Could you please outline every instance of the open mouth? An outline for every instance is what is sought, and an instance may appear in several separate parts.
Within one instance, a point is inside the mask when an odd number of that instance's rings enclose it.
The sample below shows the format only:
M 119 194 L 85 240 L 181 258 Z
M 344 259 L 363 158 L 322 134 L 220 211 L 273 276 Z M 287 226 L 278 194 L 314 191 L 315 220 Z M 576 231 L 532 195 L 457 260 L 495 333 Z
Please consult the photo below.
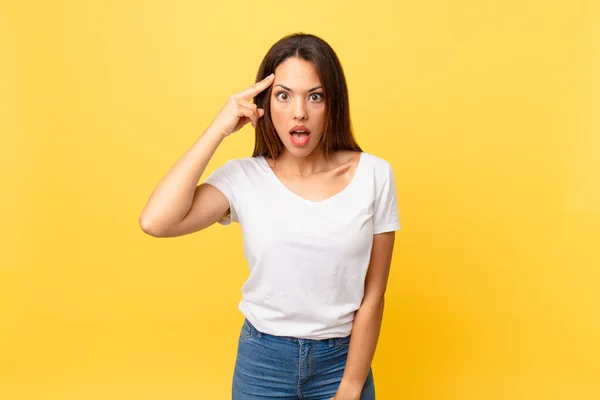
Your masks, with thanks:
M 304 126 L 294 126 L 290 131 L 291 138 L 291 142 L 295 145 L 300 147 L 305 145 L 309 142 L 310 130 Z

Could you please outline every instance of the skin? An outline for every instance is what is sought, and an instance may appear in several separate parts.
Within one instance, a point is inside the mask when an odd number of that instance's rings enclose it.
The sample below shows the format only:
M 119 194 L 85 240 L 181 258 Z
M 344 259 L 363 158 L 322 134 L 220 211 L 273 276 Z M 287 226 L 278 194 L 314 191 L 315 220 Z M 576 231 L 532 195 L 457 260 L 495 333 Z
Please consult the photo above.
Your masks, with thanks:
M 288 172 L 305 176 L 328 167 L 320 145 L 320 141 L 323 135 L 326 116 L 324 91 L 315 68 L 311 62 L 294 57 L 292 57 L 279 64 L 276 69 L 270 103 L 271 118 L 278 134 L 285 147 L 283 152 L 277 159 L 288 165 Z M 299 124 L 304 125 L 310 129 L 309 143 L 300 149 L 292 144 L 289 132 L 291 128 Z
M 332 196 L 339 192 L 350 183 L 359 161 L 360 152 L 342 151 L 333 152 L 326 160 L 320 144 L 324 131 L 326 118 L 325 95 L 316 68 L 311 62 L 292 56 L 277 66 L 270 101 L 270 112 L 272 121 L 279 137 L 284 145 L 284 151 L 278 156 L 276 164 L 271 159 L 267 160 L 276 175 L 289 189 L 302 197 L 314 201 L 320 201 Z M 292 144 L 290 130 L 297 125 L 304 125 L 310 130 L 309 143 L 301 148 Z
M 324 99 L 326 95 L 321 88 L 310 91 L 321 84 L 316 70 L 312 63 L 296 58 L 289 58 L 276 68 L 270 103 L 271 118 L 279 136 L 285 147 L 273 170 L 289 189 L 304 197 L 317 201 L 328 197 L 340 191 L 351 181 L 359 161 L 359 152 L 337 151 L 326 160 L 319 144 L 322 136 L 326 117 Z M 365 284 L 365 292 L 361 306 L 355 315 L 349 351 L 343 377 L 337 392 L 331 400 L 359 400 L 365 380 L 371 366 L 379 336 L 384 307 L 384 296 L 388 280 L 395 237 L 395 232 L 386 232 L 374 235 L 372 253 Z M 300 149 L 291 143 L 289 131 L 294 125 L 303 124 L 311 130 L 310 142 Z
M 359 152 L 336 152 L 326 159 L 318 145 L 325 119 L 324 106 L 310 89 L 320 84 L 316 71 L 310 63 L 296 59 L 289 59 L 277 67 L 275 75 L 253 84 L 242 91 L 231 95 L 213 122 L 193 145 L 175 164 L 157 185 L 140 216 L 140 225 L 145 232 L 155 237 L 173 237 L 195 232 L 210 226 L 227 214 L 229 204 L 227 199 L 218 189 L 206 184 L 197 184 L 211 158 L 223 140 L 251 121 L 253 127 L 264 114 L 264 110 L 258 109 L 251 99 L 274 83 L 273 96 L 280 96 L 271 100 L 270 110 L 277 132 L 285 146 L 273 170 L 284 184 L 301 196 L 316 201 L 327 198 L 343 189 L 351 181 L 359 160 Z M 366 278 L 364 296 L 360 307 L 355 314 L 347 361 L 342 379 L 334 400 L 358 400 L 373 359 L 383 316 L 384 300 L 396 232 L 386 232 L 374 235 L 371 256 Z M 292 145 L 289 138 L 289 129 L 299 123 L 306 125 L 314 136 L 306 147 L 299 149 Z M 290 89 L 288 97 L 280 94 L 278 83 Z

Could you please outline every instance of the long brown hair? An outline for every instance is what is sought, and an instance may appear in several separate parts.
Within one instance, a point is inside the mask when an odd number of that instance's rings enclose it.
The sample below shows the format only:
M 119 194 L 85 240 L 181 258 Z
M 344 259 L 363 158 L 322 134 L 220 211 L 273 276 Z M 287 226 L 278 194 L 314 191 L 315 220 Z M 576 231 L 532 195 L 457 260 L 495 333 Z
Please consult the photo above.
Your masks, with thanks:
M 277 66 L 290 57 L 296 57 L 311 62 L 315 67 L 325 93 L 325 110 L 326 118 L 324 132 L 321 143 L 326 158 L 331 151 L 344 150 L 352 150 L 362 152 L 354 137 L 350 117 L 348 91 L 346 81 L 340 61 L 331 46 L 322 39 L 314 35 L 301 33 L 295 33 L 283 37 L 270 48 L 261 63 L 256 78 L 257 83 L 275 71 Z M 270 102 L 272 86 L 254 97 L 254 103 L 264 110 L 264 116 L 260 118 L 255 130 L 255 145 L 253 157 L 260 155 L 276 159 L 282 151 L 284 146 L 275 129 L 270 114 Z

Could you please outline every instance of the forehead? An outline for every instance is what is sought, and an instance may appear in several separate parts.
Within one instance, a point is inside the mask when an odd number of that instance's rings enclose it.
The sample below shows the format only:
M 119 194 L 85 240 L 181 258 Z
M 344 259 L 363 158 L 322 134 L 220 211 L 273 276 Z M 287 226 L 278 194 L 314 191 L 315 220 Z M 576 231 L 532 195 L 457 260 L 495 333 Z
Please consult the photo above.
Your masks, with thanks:
M 320 80 L 315 67 L 312 62 L 311 62 L 294 57 L 292 57 L 279 64 L 275 70 L 275 79 L 274 84 L 281 83 L 287 86 L 293 85 L 299 87 L 308 86 L 312 86 L 320 84 Z

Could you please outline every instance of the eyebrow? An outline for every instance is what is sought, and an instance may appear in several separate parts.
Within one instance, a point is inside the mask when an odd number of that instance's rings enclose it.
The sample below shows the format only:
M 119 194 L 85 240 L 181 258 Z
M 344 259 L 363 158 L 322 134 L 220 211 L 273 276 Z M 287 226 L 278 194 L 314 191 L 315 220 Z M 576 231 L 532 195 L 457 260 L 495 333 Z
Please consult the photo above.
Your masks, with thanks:
M 274 86 L 279 86 L 293 93 L 293 90 L 281 84 L 277 84 Z M 322 87 L 322 86 L 318 85 L 320 86 L 316 86 L 308 90 L 308 94 L 309 93 L 318 89 Z

